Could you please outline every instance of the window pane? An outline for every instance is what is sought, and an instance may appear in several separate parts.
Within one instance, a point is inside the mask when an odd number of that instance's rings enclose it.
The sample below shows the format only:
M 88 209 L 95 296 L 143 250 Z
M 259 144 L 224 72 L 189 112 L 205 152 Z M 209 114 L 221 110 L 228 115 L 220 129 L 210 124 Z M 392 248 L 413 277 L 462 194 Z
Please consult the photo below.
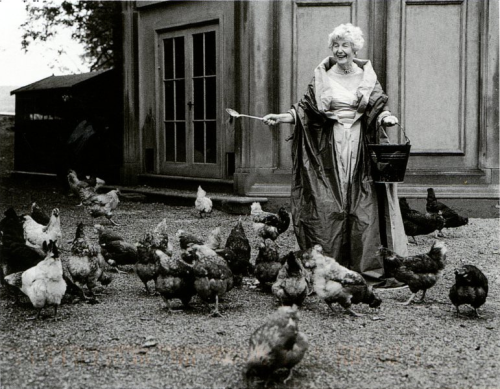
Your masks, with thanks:
M 185 123 L 176 123 L 177 133 L 176 131 L 177 139 L 176 137 L 177 155 L 176 162 L 186 162 L 186 142 Z
M 184 88 L 185 84 L 184 80 L 177 80 L 176 82 L 175 80 L 176 90 L 176 120 L 185 120 L 185 90 Z
M 194 85 L 194 119 L 199 120 L 204 119 L 204 107 L 205 103 L 204 96 L 204 78 L 193 79 Z
M 167 79 L 172 79 L 173 77 L 173 40 L 171 39 L 165 39 L 164 42 L 164 77 Z
M 216 126 L 216 122 L 206 122 L 206 163 L 217 163 L 217 143 Z
M 205 33 L 205 75 L 216 75 L 216 48 L 215 31 Z
M 174 162 L 175 160 L 175 142 L 174 123 L 168 122 L 166 123 L 165 124 L 165 160 L 168 161 Z
M 166 81 L 165 83 L 164 81 L 165 89 L 165 120 L 174 120 L 174 94 L 173 81 Z
M 205 79 L 206 87 L 206 92 L 205 96 L 206 102 L 206 119 L 215 119 L 216 117 L 216 77 L 209 77 Z
M 193 34 L 193 76 L 203 76 L 203 34 Z
M 177 37 L 179 38 L 175 38 L 175 77 L 178 78 L 184 78 L 184 74 L 185 74 L 184 70 L 185 66 L 184 49 L 184 37 Z
M 204 163 L 204 122 L 194 122 L 194 163 Z

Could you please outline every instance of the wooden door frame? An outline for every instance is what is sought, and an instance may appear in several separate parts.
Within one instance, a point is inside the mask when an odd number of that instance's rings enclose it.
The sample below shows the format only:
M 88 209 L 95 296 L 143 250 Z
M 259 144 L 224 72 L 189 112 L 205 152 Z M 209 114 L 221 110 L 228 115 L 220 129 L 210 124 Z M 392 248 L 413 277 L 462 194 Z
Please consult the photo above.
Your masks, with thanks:
M 171 25 L 167 28 L 157 29 L 155 36 L 155 50 L 156 124 L 156 139 L 157 140 L 155 170 L 161 174 L 184 177 L 217 178 L 223 178 L 226 164 L 225 158 L 226 148 L 225 131 L 223 123 L 223 77 L 224 69 L 223 62 L 219 60 L 224 57 L 224 38 L 219 18 L 210 18 L 186 23 L 180 23 L 176 25 Z M 185 67 L 186 71 L 185 80 L 185 92 L 193 92 L 188 90 L 188 85 L 193 82 L 187 80 L 192 78 L 192 63 L 188 59 L 192 58 L 192 53 L 188 53 L 192 48 L 191 35 L 195 32 L 205 32 L 213 28 L 216 33 L 216 53 L 217 79 L 216 93 L 217 105 L 216 111 L 217 115 L 216 125 L 217 131 L 217 163 L 209 166 L 201 166 L 204 164 L 195 164 L 192 157 L 193 136 L 192 121 L 192 111 L 186 110 L 186 143 L 188 149 L 186 153 L 187 162 L 183 163 L 175 163 L 169 164 L 163 161 L 164 155 L 164 137 L 163 78 L 162 74 L 163 68 L 163 52 L 162 41 L 167 38 L 174 37 L 177 33 L 185 37 Z M 193 97 L 186 93 L 186 104 Z

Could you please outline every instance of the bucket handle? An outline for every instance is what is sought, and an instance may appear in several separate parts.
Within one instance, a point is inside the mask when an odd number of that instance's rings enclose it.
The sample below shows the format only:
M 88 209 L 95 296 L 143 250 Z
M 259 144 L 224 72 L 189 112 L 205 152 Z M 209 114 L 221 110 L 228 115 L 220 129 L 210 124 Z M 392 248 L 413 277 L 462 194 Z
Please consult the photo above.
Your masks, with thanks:
M 405 144 L 409 144 L 410 143 L 410 139 L 408 138 L 404 129 L 402 125 L 398 123 L 394 123 L 400 127 L 402 132 L 404 136 L 406 141 Z M 381 125 L 384 127 L 384 131 L 388 126 L 386 125 Z

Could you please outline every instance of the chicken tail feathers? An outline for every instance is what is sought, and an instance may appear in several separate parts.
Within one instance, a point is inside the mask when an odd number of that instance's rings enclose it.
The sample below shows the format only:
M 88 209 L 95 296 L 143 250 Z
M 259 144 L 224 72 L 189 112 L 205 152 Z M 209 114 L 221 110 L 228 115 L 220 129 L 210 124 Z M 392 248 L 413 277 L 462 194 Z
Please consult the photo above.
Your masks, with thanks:
M 390 277 L 394 275 L 394 273 L 402 264 L 401 260 L 396 254 L 384 247 L 382 247 L 379 251 L 383 259 L 384 271 L 386 274 L 386 276 Z
M 446 253 L 447 253 L 447 249 L 444 242 L 436 240 L 432 246 L 429 253 L 429 256 L 434 257 L 441 257 L 441 258 L 445 257 Z
M 373 291 L 373 287 L 369 286 L 368 289 L 367 297 L 365 303 L 370 304 L 368 305 L 372 308 L 377 308 L 381 305 L 382 301 Z
M 222 248 L 222 243 L 221 228 L 217 227 L 211 231 L 209 237 L 208 236 L 206 245 L 213 250 Z
M 86 238 L 85 237 L 84 225 L 83 222 L 80 222 L 77 227 L 75 234 L 75 240 L 80 239 Z
M 253 226 L 254 231 L 257 232 L 265 226 L 263 223 L 254 223 Z
M 262 213 L 262 210 L 261 206 L 259 202 L 255 202 L 251 204 L 251 214 L 253 215 L 257 214 Z
M 440 212 L 439 211 L 438 201 L 437 201 L 433 188 L 429 188 L 427 189 L 426 208 L 427 212 L 436 213 Z
M 430 201 L 436 201 L 436 198 L 435 193 L 433 188 L 428 188 L 427 191 L 427 200 Z
M 14 208 L 10 207 L 4 213 L 4 215 L 8 218 L 18 218 L 18 216 Z
M 288 272 L 292 274 L 298 273 L 302 270 L 302 266 L 299 260 L 297 260 L 293 251 L 291 251 L 285 258 L 288 268 Z
M 18 272 L 5 276 L 5 278 L 4 279 L 7 284 L 13 287 L 15 287 L 19 289 L 20 290 L 22 290 L 22 276 L 23 272 Z

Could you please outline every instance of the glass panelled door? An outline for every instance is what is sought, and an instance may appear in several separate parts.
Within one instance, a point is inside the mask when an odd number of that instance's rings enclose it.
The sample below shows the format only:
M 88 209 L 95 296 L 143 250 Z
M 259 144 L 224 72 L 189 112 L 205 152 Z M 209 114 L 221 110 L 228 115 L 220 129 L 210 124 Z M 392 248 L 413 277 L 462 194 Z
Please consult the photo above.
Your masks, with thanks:
M 215 47 L 215 31 L 205 32 L 206 33 L 193 34 L 193 79 L 194 117 L 193 121 L 194 129 L 194 163 L 200 163 L 204 164 L 217 162 L 217 125 L 216 121 L 217 103 L 217 95 L 216 91 L 217 81 Z
M 163 39 L 164 59 L 164 77 L 163 82 L 164 106 L 165 162 L 186 162 L 186 119 L 185 70 L 184 37 L 180 37 Z
M 217 26 L 207 26 L 161 34 L 159 46 L 160 50 L 159 83 L 161 106 L 159 115 L 162 126 L 159 135 L 160 173 L 198 177 L 220 177 L 222 171 L 221 164 L 221 136 L 219 114 L 219 73 L 217 60 L 218 54 L 218 40 Z

